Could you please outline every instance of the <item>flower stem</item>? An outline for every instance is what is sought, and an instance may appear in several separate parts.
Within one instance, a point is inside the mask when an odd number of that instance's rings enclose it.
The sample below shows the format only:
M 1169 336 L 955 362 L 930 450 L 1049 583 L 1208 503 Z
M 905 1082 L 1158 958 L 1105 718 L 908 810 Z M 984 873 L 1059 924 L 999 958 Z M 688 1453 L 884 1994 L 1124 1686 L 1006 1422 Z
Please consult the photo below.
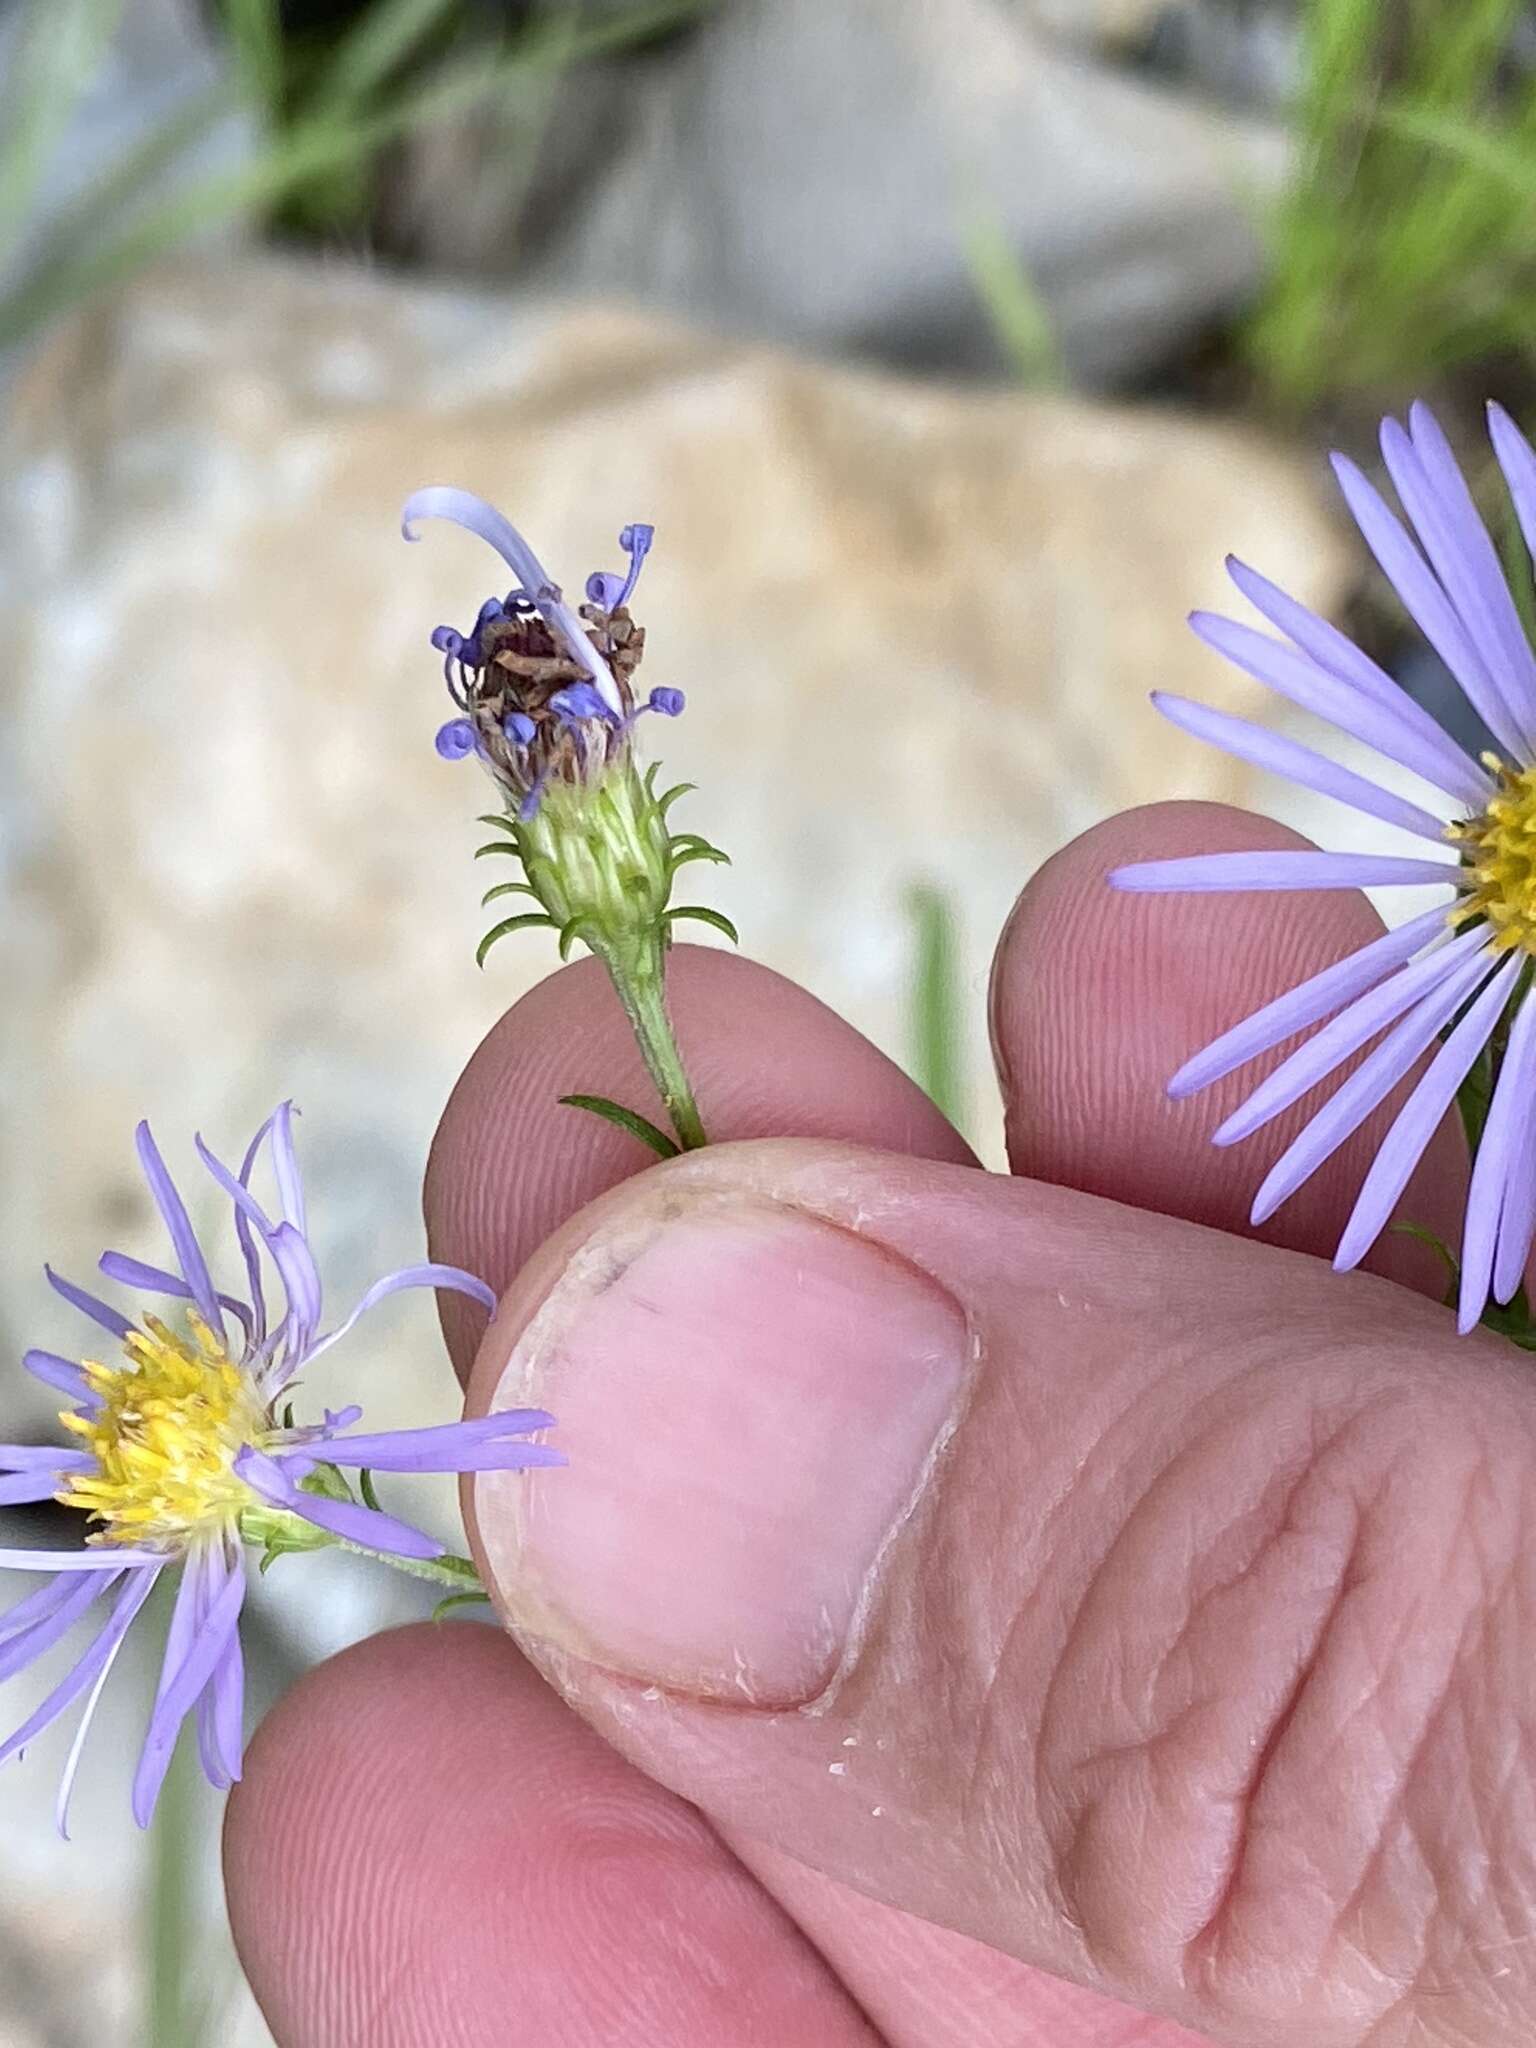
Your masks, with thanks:
M 666 1003 L 663 943 L 659 934 L 650 934 L 641 946 L 623 950 L 589 941 L 603 960 L 633 1030 L 643 1058 L 683 1150 L 699 1149 L 708 1141 L 679 1050 Z

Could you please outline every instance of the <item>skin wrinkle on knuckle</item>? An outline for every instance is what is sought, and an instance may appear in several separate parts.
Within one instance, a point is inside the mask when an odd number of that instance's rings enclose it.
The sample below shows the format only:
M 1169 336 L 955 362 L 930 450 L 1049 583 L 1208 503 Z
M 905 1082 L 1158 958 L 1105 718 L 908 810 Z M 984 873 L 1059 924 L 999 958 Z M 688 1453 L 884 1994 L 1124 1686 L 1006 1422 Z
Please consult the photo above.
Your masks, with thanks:
M 1289 1800 L 1312 1758 L 1334 1784 L 1363 1756 L 1376 1760 L 1369 1823 L 1379 1841 L 1400 1811 L 1411 1832 L 1414 1804 L 1439 1796 L 1428 1765 L 1447 1688 L 1483 1682 L 1482 1615 L 1498 1584 L 1495 1557 L 1468 1579 L 1466 1513 L 1445 1514 L 1450 1551 L 1443 1572 L 1395 1575 L 1395 1531 L 1417 1476 L 1413 1444 L 1383 1454 L 1379 1416 L 1397 1406 L 1389 1392 L 1349 1413 L 1311 1416 L 1303 1458 L 1288 1469 L 1259 1460 L 1259 1483 L 1203 1536 L 1203 1547 L 1180 1549 L 1178 1503 L 1193 1477 L 1188 1455 L 1153 1472 L 1125 1507 L 1117 1529 L 1077 1597 L 1046 1692 L 1036 1764 L 1057 1905 L 1098 1962 L 1120 1972 L 1170 1973 L 1210 2007 L 1251 2006 L 1277 1967 L 1263 1878 L 1249 1871 L 1256 1826 L 1267 1852 L 1278 1843 L 1298 1883 L 1313 1882 L 1329 1937 L 1287 1962 L 1292 1973 L 1315 1972 L 1316 1996 L 1360 2006 L 1360 2026 L 1369 2028 L 1430 1965 L 1445 1905 L 1432 1883 L 1421 1921 L 1385 1881 L 1357 1933 L 1345 1933 L 1356 1891 L 1307 1846 L 1328 1817 L 1301 1802 L 1289 1816 L 1270 1796 L 1278 1758 L 1290 1769 Z M 1144 1903 L 1125 1894 L 1124 1867 L 1138 1855 L 1126 1832 L 1138 1812 L 1146 1835 L 1164 1837 L 1156 1858 L 1182 1880 L 1203 1879 L 1208 1905 L 1181 1937 L 1147 1927 Z M 1353 1714 L 1336 1715 L 1331 1758 L 1320 1753 L 1319 1712 L 1337 1664 L 1376 1660 Z M 1294 1601 L 1299 1577 L 1310 1602 L 1305 1633 L 1288 1646 L 1288 1684 L 1263 1667 L 1266 1623 Z M 1177 1584 L 1179 1608 L 1160 1647 L 1137 1638 L 1137 1590 L 1146 1595 L 1149 1571 L 1158 1583 L 1152 1605 Z M 1416 1707 L 1408 1696 L 1426 1608 L 1446 1675 Z M 1202 1841 L 1200 1802 L 1213 1760 L 1226 1774 L 1227 1826 Z M 1091 1668 L 1107 1679 L 1085 1710 L 1083 1676 Z M 1373 2016 L 1362 1980 L 1375 1976 L 1382 1999 Z M 1391 1929 L 1389 1968 L 1378 1953 L 1383 1925 Z M 1108 1617 L 1113 1652 L 1093 1646 Z M 1509 1532 L 1483 1539 L 1507 1557 Z M 1141 1552 L 1128 1582 L 1123 1576 L 1127 1549 Z M 1443 1451 L 1445 1432 L 1425 1431 L 1422 1440 Z M 1397 1414 L 1387 1435 L 1413 1436 Z
M 1536 1717 L 1525 1704 L 1524 1672 L 1518 1659 L 1506 1706 L 1496 1674 L 1501 1640 L 1529 1643 L 1536 1631 L 1529 1534 L 1536 1534 L 1536 1502 L 1517 1507 L 1514 1522 L 1486 1479 L 1487 1465 L 1470 1474 L 1462 1538 L 1474 1553 L 1482 1582 L 1477 1599 L 1469 1601 L 1444 1692 L 1404 1764 L 1402 1792 L 1392 1817 L 1428 1872 L 1423 1919 L 1423 1960 L 1410 1986 L 1369 2037 L 1373 2048 L 1394 2048 L 1420 2038 L 1440 2042 L 1528 2039 L 1536 1926 Z M 1490 1731 L 1484 1727 L 1491 1700 L 1512 1725 Z M 1487 1524 L 1506 1517 L 1506 1542 L 1489 1545 Z M 1453 1786 L 1462 1798 L 1447 1800 Z

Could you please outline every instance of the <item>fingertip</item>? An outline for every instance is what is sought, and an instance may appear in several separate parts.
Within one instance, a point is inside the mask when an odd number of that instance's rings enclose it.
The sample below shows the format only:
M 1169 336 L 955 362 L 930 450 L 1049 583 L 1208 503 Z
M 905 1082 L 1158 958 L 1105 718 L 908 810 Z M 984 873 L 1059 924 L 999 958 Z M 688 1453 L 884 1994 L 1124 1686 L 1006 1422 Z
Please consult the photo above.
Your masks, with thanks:
M 572 2042 L 643 2048 L 662 2039 L 684 2048 L 758 2048 L 802 2038 L 837 2048 L 869 2048 L 869 2032 L 809 1945 L 693 1808 L 638 1774 L 560 1704 L 497 1630 L 464 1622 L 401 1628 L 357 1645 L 306 1676 L 269 1716 L 248 1750 L 246 1783 L 231 1794 L 225 1826 L 225 1878 L 238 1953 L 274 2035 L 289 2048 L 358 2042 L 393 2048 L 452 2041 L 457 2048 Z
M 641 1143 L 591 1113 L 560 1105 L 561 1095 L 599 1092 L 661 1124 L 666 1118 L 602 965 L 589 957 L 549 976 L 508 1011 L 477 1049 L 449 1099 L 432 1147 L 424 1195 L 431 1257 L 478 1273 L 500 1294 L 533 1251 L 584 1205 L 656 1162 Z M 682 945 L 669 954 L 668 998 L 681 1048 L 711 1141 L 776 1136 L 836 1139 L 921 1157 L 974 1165 L 974 1155 L 929 1098 L 889 1059 L 810 993 L 758 963 L 718 949 Z M 441 1304 L 445 1335 L 460 1375 L 466 1375 L 484 1328 L 464 1305 L 449 1296 Z
M 1220 804 L 1177 801 L 1126 812 L 1091 829 L 1047 862 L 1023 892 L 1007 925 L 994 966 L 990 1016 L 1015 1171 L 1233 1231 L 1248 1231 L 1254 1192 L 1318 1104 L 1309 1096 L 1250 1136 L 1242 1105 L 1291 1041 L 1194 1091 L 1179 1085 L 1202 1048 L 1269 1000 L 1379 935 L 1382 922 L 1362 894 L 1202 895 L 1122 893 L 1105 886 L 1112 869 L 1189 854 L 1305 848 L 1308 842 L 1284 826 Z M 1331 1256 L 1369 1162 L 1402 1099 L 1401 1089 L 1260 1228 L 1267 1241 Z M 1444 1234 L 1454 1231 L 1465 1168 L 1455 1131 L 1442 1127 L 1405 1199 L 1404 1212 Z M 1438 1296 L 1444 1283 L 1422 1246 L 1390 1236 L 1371 1263 Z

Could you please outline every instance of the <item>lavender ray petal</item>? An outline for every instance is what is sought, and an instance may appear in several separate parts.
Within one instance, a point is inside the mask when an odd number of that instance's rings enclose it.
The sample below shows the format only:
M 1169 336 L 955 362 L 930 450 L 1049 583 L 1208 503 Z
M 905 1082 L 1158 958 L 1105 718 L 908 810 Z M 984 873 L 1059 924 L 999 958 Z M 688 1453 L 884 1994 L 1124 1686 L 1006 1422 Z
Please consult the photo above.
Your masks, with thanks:
M 260 1257 L 250 1219 L 237 1203 L 233 1210 L 234 1225 L 247 1275 L 249 1295 L 253 1311 L 252 1346 L 259 1346 L 267 1334 L 266 1307 Z M 258 1130 L 247 1149 L 237 1177 L 240 1185 L 248 1190 L 261 1147 L 271 1129 L 272 1119 L 268 1118 Z
M 444 1425 L 363 1435 L 334 1437 L 325 1444 L 324 1453 L 329 1461 L 339 1464 L 391 1469 L 387 1461 L 396 1456 L 412 1459 L 442 1449 L 446 1451 L 518 1437 L 555 1426 L 555 1418 L 543 1410 L 514 1410 Z
M 46 1444 L 42 1445 L 0 1445 L 0 1468 L 17 1472 L 75 1470 L 87 1469 L 95 1464 L 95 1458 L 87 1451 Z
M 112 1614 L 97 1637 L 56 1689 L 46 1698 L 29 1719 L 0 1748 L 0 1764 L 10 1760 L 53 1723 L 110 1663 L 132 1622 L 150 1594 L 164 1559 L 155 1559 L 155 1569 L 133 1572 L 118 1595 Z
M 55 1815 L 57 1831 L 65 1842 L 69 1840 L 69 1812 L 82 1756 L 103 1694 L 126 1638 L 125 1630 L 111 1645 L 91 1686 L 68 1752 L 57 1793 Z
M 1327 674 L 1359 691 L 1389 711 L 1402 713 L 1413 701 L 1381 666 L 1364 653 L 1345 633 L 1299 602 L 1266 577 L 1236 556 L 1228 555 L 1225 564 L 1230 580 L 1252 605 L 1272 625 Z M 1464 758 L 1467 772 L 1487 783 L 1470 756 Z
M 1380 422 L 1379 442 L 1383 460 L 1408 520 L 1408 529 L 1449 607 L 1462 641 L 1463 657 L 1476 669 L 1484 687 L 1498 700 L 1509 720 L 1518 727 L 1515 708 L 1502 687 L 1498 671 L 1501 658 L 1485 591 L 1481 587 L 1462 534 L 1441 489 L 1432 481 L 1415 434 L 1390 415 Z M 1480 532 L 1481 522 L 1467 497 L 1467 509 Z M 1447 446 L 1446 455 L 1459 484 L 1460 476 Z
M 249 1218 L 274 1261 L 286 1292 L 293 1321 L 298 1325 L 298 1343 L 301 1350 L 318 1321 L 321 1304 L 320 1278 L 306 1239 L 288 1222 L 273 1223 L 243 1183 L 209 1149 L 199 1135 L 194 1141 L 205 1165 L 236 1206 L 236 1211 Z
M 244 1567 L 231 1568 L 219 1552 L 208 1552 L 202 1557 L 202 1571 L 213 1580 L 205 1595 L 196 1585 L 189 1595 L 192 1558 L 178 1594 L 177 1611 L 190 1599 L 194 1616 L 200 1599 L 204 1601 L 203 1617 L 184 1644 L 168 1645 L 160 1683 L 133 1786 L 132 1811 L 140 1828 L 150 1825 L 182 1722 L 193 1708 L 236 1631 L 246 1591 Z
M 57 1831 L 63 1840 L 69 1841 L 69 1813 L 80 1764 L 99 1704 L 125 1639 L 120 1635 L 111 1645 L 92 1684 L 70 1745 L 56 1797 L 55 1816 Z
M 419 488 L 409 496 L 401 512 L 401 535 L 411 543 L 420 538 L 412 529 L 418 521 L 435 518 L 453 522 L 487 543 L 502 557 L 531 601 L 556 586 L 525 539 L 506 517 L 479 496 L 459 487 L 437 485 Z
M 1276 1067 L 1214 1132 L 1212 1143 L 1228 1145 L 1247 1138 L 1324 1079 L 1370 1039 L 1440 985 L 1463 975 L 1475 976 L 1492 970 L 1492 958 L 1486 955 L 1486 931 L 1478 927 L 1425 954 L 1361 996 Z
M 1488 1300 L 1497 1244 L 1515 1191 L 1516 1151 L 1522 1139 L 1528 1151 L 1536 1135 L 1532 1128 L 1533 1089 L 1536 1085 L 1536 1005 L 1527 998 L 1520 1006 L 1512 1026 L 1496 1086 L 1474 1162 L 1467 1202 L 1462 1249 L 1457 1326 L 1463 1335 L 1476 1325 Z M 1522 1268 L 1529 1248 L 1529 1236 L 1520 1261 Z
M 133 1326 L 126 1318 L 94 1296 L 58 1275 L 51 1267 L 45 1265 L 44 1271 L 49 1285 L 61 1297 L 120 1340 L 126 1339 L 133 1331 Z
M 60 1469 L 56 1467 L 48 1472 L 27 1472 L 0 1478 L 0 1507 L 34 1503 L 48 1500 L 60 1490 Z
M 0 1549 L 0 1568 L 46 1573 L 118 1571 L 129 1568 L 160 1568 L 170 1561 L 165 1553 L 142 1548 L 104 1547 L 88 1550 Z
M 1490 1036 L 1521 971 L 1524 957 L 1517 952 L 1506 961 L 1448 1036 L 1391 1127 L 1370 1168 L 1335 1255 L 1335 1270 L 1345 1271 L 1357 1266 L 1385 1227 L 1410 1176 L 1455 1097 L 1456 1091 Z
M 234 1468 L 238 1475 L 270 1502 L 293 1511 L 321 1529 L 369 1549 L 426 1559 L 443 1556 L 445 1546 L 393 1517 L 361 1506 L 328 1500 L 298 1489 L 274 1459 L 249 1447 L 239 1453 Z
M 1524 1280 L 1536 1225 L 1536 1140 L 1528 1132 L 1517 1146 L 1505 1194 L 1494 1263 L 1493 1295 L 1502 1304 L 1510 1301 Z
M 31 1348 L 23 1356 L 23 1367 L 32 1376 L 83 1408 L 99 1407 L 99 1400 L 79 1365 L 56 1354 Z
M 1440 572 L 1445 585 L 1482 650 L 1491 675 L 1530 749 L 1536 742 L 1536 662 L 1497 553 L 1448 440 L 1433 413 L 1421 400 L 1410 407 L 1408 435 L 1452 549 Z
M 141 1828 L 151 1824 L 181 1725 L 203 1691 L 239 1622 L 246 1595 L 246 1574 L 239 1564 L 232 1572 L 222 1550 L 207 1549 L 190 1551 L 176 1596 L 156 1698 L 133 1781 L 133 1817 Z
M 1300 708 L 1319 717 L 1451 795 L 1468 801 L 1472 809 L 1480 809 L 1490 786 L 1486 773 L 1469 769 L 1465 756 L 1404 693 L 1400 707 L 1387 707 L 1341 681 L 1305 655 L 1240 622 L 1205 612 L 1194 612 L 1189 621 L 1192 631 L 1208 646 Z
M 299 1341 L 304 1344 L 319 1323 L 323 1300 L 320 1276 L 307 1240 L 292 1224 L 284 1221 L 273 1233 L 268 1246 L 284 1286 L 293 1320 L 303 1334 Z
M 245 1670 L 242 1648 L 237 1632 L 231 1638 L 210 1682 L 211 1701 L 211 1737 L 222 1772 L 228 1783 L 239 1783 L 243 1770 Z
M 1107 879 L 1114 888 L 1130 892 L 1193 892 L 1315 890 L 1457 883 L 1461 870 L 1453 863 L 1401 857 L 1284 850 L 1252 853 L 1218 853 L 1130 864 L 1112 871 Z
M 371 1286 L 340 1325 L 314 1345 L 306 1354 L 306 1363 L 316 1358 L 347 1335 L 364 1314 L 388 1296 L 400 1291 L 422 1287 L 441 1288 L 467 1295 L 490 1313 L 495 1310 L 497 1297 L 485 1283 L 459 1268 L 431 1263 L 423 1263 L 404 1268 L 385 1276 Z
M 1430 1046 L 1439 1032 L 1466 998 L 1468 975 L 1454 976 L 1425 996 L 1343 1083 L 1323 1107 L 1317 1111 L 1267 1175 L 1254 1200 L 1250 1220 L 1255 1226 L 1264 1222 L 1344 1143 Z M 1478 981 L 1493 972 L 1493 958 L 1479 955 L 1474 962 Z
M 196 1734 L 204 1775 L 215 1790 L 223 1791 L 241 1778 L 243 1742 L 244 1661 L 238 1629 L 232 1635 L 196 1705 Z M 199 1628 L 206 1622 L 214 1583 L 212 1574 L 204 1574 L 197 1616 Z M 226 1545 L 224 1559 L 227 1571 L 240 1568 L 238 1545 Z
M 1467 698 L 1505 750 L 1517 759 L 1523 751 L 1522 738 L 1453 605 L 1402 525 L 1357 466 L 1346 457 L 1334 455 L 1333 468 L 1362 536 L 1414 621 L 1454 675 Z
M 204 1776 L 216 1791 L 227 1790 L 231 1781 L 224 1770 L 213 1724 L 213 1682 L 212 1678 L 197 1699 L 195 1710 L 196 1736 Z M 212 1575 L 200 1569 L 194 1596 L 190 1602 L 190 1623 L 178 1654 L 184 1656 L 186 1647 L 195 1634 L 206 1622 L 211 1603 Z M 238 1645 L 238 1630 L 233 1640 Z
M 116 1583 L 115 1577 L 103 1580 L 87 1577 L 63 1580 L 64 1598 L 55 1600 L 50 1612 L 27 1629 L 11 1637 L 0 1649 L 0 1683 L 15 1676 L 44 1654 L 67 1633 L 92 1605 Z
M 302 1179 L 294 1145 L 292 1124 L 295 1113 L 291 1101 L 285 1101 L 278 1106 L 272 1121 L 272 1157 L 284 1218 L 290 1222 L 301 1236 L 307 1236 L 306 1208 Z
M 147 1122 L 141 1121 L 136 1130 L 136 1147 L 144 1176 L 171 1238 L 183 1276 L 189 1284 L 194 1302 L 214 1333 L 222 1343 L 226 1337 L 221 1312 L 206 1261 L 184 1205 L 154 1141 Z
M 1231 755 L 1419 837 L 1444 845 L 1447 821 L 1304 746 L 1249 721 L 1234 717 L 1199 703 L 1155 690 L 1150 701 L 1169 722 Z
M 1507 411 L 1498 403 L 1490 403 L 1487 409 L 1491 439 L 1510 494 L 1528 551 L 1536 558 L 1536 452 Z
M 468 491 L 448 486 L 427 486 L 411 494 L 401 512 L 401 532 L 408 542 L 419 538 L 411 529 L 419 519 L 441 518 L 461 526 L 492 546 L 514 573 L 523 589 L 589 672 L 611 709 L 622 714 L 622 702 L 612 675 L 592 645 L 581 622 L 559 596 L 557 587 L 520 533 L 498 510 Z
M 195 1724 L 200 1766 L 205 1780 L 216 1793 L 227 1792 L 233 1781 L 224 1767 L 214 1724 L 214 1704 L 211 1682 L 197 1702 L 195 1712 Z
M 447 1447 L 430 1452 L 386 1454 L 366 1461 L 375 1472 L 418 1473 L 466 1473 L 492 1471 L 511 1471 L 563 1467 L 570 1463 L 566 1454 L 552 1446 L 500 1438 L 462 1445 L 457 1451 Z M 330 1462 L 346 1466 L 360 1462 L 350 1457 L 331 1454 Z
M 62 1574 L 0 1615 L 0 1643 L 5 1643 L 24 1633 L 53 1613 L 62 1604 L 73 1597 L 78 1580 Z
M 194 1300 L 195 1296 L 189 1284 L 177 1276 L 116 1251 L 110 1250 L 103 1253 L 98 1261 L 98 1267 L 105 1277 L 142 1291 L 166 1295 L 176 1299 Z M 217 1297 L 221 1307 L 239 1323 L 249 1342 L 254 1333 L 252 1312 L 246 1304 L 221 1292 Z

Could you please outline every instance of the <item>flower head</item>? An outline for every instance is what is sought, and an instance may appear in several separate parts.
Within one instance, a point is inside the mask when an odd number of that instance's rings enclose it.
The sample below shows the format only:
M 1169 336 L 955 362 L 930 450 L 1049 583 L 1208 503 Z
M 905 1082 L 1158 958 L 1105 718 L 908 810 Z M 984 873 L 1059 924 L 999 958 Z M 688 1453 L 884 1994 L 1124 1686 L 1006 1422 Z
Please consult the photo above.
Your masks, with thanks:
M 551 787 L 589 789 L 628 751 L 633 722 L 646 710 L 673 717 L 685 707 L 681 692 L 661 688 L 639 703 L 632 685 L 646 637 L 626 609 L 655 533 L 650 525 L 630 524 L 619 537 L 630 564 L 623 574 L 596 572 L 586 582 L 586 602 L 573 611 L 521 535 L 500 513 L 473 494 L 449 487 L 429 487 L 413 494 L 402 511 L 402 530 L 408 540 L 418 519 L 441 517 L 469 529 L 494 547 L 518 579 L 506 595 L 487 597 L 468 633 L 439 625 L 430 643 L 444 657 L 444 676 L 457 714 L 437 731 L 436 751 L 447 760 L 476 755 L 502 788 L 516 817 L 533 818 Z
M 1407 521 L 1398 517 L 1352 461 L 1336 455 L 1333 467 L 1363 537 L 1420 630 L 1446 663 L 1497 746 L 1475 761 L 1350 640 L 1249 568 L 1229 561 L 1233 582 L 1282 638 L 1203 612 L 1191 620 L 1198 635 L 1260 681 L 1428 783 L 1450 815 L 1405 798 L 1299 744 L 1200 705 L 1159 693 L 1153 700 L 1174 723 L 1230 752 L 1445 850 L 1439 859 L 1285 851 L 1154 861 L 1119 869 L 1114 886 L 1135 891 L 1283 890 L 1445 884 L 1452 898 L 1314 976 L 1223 1034 L 1172 1077 L 1169 1093 L 1186 1097 L 1313 1025 L 1323 1027 L 1280 1063 L 1213 1135 L 1219 1145 L 1244 1139 L 1373 1045 L 1287 1149 L 1258 1190 L 1252 1220 L 1262 1222 L 1328 1159 L 1434 1046 L 1370 1167 L 1335 1254 L 1339 1269 L 1356 1266 L 1383 1230 L 1429 1140 L 1480 1060 L 1498 1075 L 1471 1175 L 1459 1280 L 1459 1327 L 1470 1330 L 1492 1298 L 1507 1303 L 1520 1287 L 1536 1230 L 1536 1006 L 1527 1000 L 1536 962 L 1536 660 L 1493 544 L 1439 424 L 1421 403 L 1403 426 L 1391 418 L 1382 424 L 1381 451 Z M 1489 407 L 1492 440 L 1526 543 L 1536 549 L 1536 453 L 1500 407 Z
M 84 1694 L 87 1705 L 65 1769 L 58 1806 L 62 1830 L 83 1741 L 101 1691 L 129 1627 L 163 1571 L 180 1570 L 162 1673 L 133 1789 L 135 1818 L 148 1825 L 183 1719 L 194 1714 L 205 1775 L 221 1789 L 241 1775 L 243 1672 L 238 1623 L 246 1585 L 244 1546 L 258 1543 L 270 1556 L 337 1543 L 419 1563 L 445 1556 L 441 1543 L 375 1505 L 371 1471 L 458 1472 L 562 1464 L 558 1451 L 522 1439 L 553 1424 L 543 1411 L 517 1410 L 445 1426 L 367 1436 L 355 1431 L 362 1410 L 326 1411 L 320 1423 L 296 1426 L 284 1391 L 381 1299 L 406 1287 L 450 1288 L 493 1309 L 496 1297 L 481 1281 L 454 1267 L 422 1263 L 383 1276 L 329 1334 L 321 1334 L 322 1287 L 308 1232 L 289 1104 L 282 1104 L 256 1135 L 236 1172 L 196 1141 L 204 1164 L 227 1199 L 246 1282 L 243 1296 L 218 1291 L 190 1217 L 146 1124 L 137 1131 L 139 1163 L 172 1242 L 177 1270 L 162 1270 L 110 1250 L 99 1260 L 103 1274 L 132 1289 L 182 1304 L 179 1326 L 148 1312 L 136 1321 L 48 1269 L 50 1285 L 112 1340 L 83 1363 L 40 1349 L 25 1354 L 26 1369 L 65 1397 L 66 1447 L 0 1445 L 0 1505 L 56 1499 L 87 1517 L 83 1547 L 64 1551 L 0 1551 L 0 1567 L 54 1574 L 47 1584 L 0 1618 L 0 1680 L 28 1668 L 99 1602 L 104 1622 L 64 1680 L 0 1749 L 0 1763 L 19 1752 Z M 269 1160 L 279 1200 L 270 1214 L 251 1190 L 262 1156 Z M 284 1305 L 272 1315 L 266 1290 L 275 1273 Z M 355 1498 L 342 1468 L 360 1471 L 362 1500 Z
M 633 729 L 644 712 L 675 718 L 685 707 L 681 690 L 659 687 L 640 700 L 633 685 L 646 637 L 627 608 L 654 536 L 650 525 L 630 524 L 618 537 L 629 564 L 623 573 L 597 572 L 587 580 L 585 602 L 573 610 L 516 528 L 491 506 L 464 490 L 435 486 L 415 492 L 402 510 L 402 531 L 409 541 L 422 518 L 446 518 L 489 542 L 518 579 L 506 595 L 487 597 L 468 633 L 443 625 L 432 632 L 456 714 L 436 732 L 436 751 L 447 760 L 477 757 L 502 791 L 507 813 L 486 820 L 507 836 L 479 851 L 518 858 L 526 880 L 496 885 L 483 899 L 530 896 L 539 907 L 504 918 L 483 940 L 479 955 L 511 931 L 544 925 L 558 931 L 563 954 L 578 937 L 622 974 L 666 943 L 676 917 L 695 917 L 735 936 L 727 920 L 705 907 L 669 908 L 674 876 L 689 861 L 723 862 L 726 857 L 698 834 L 671 832 L 666 813 L 688 785 L 657 795 L 654 766 L 642 775 L 634 758 Z

